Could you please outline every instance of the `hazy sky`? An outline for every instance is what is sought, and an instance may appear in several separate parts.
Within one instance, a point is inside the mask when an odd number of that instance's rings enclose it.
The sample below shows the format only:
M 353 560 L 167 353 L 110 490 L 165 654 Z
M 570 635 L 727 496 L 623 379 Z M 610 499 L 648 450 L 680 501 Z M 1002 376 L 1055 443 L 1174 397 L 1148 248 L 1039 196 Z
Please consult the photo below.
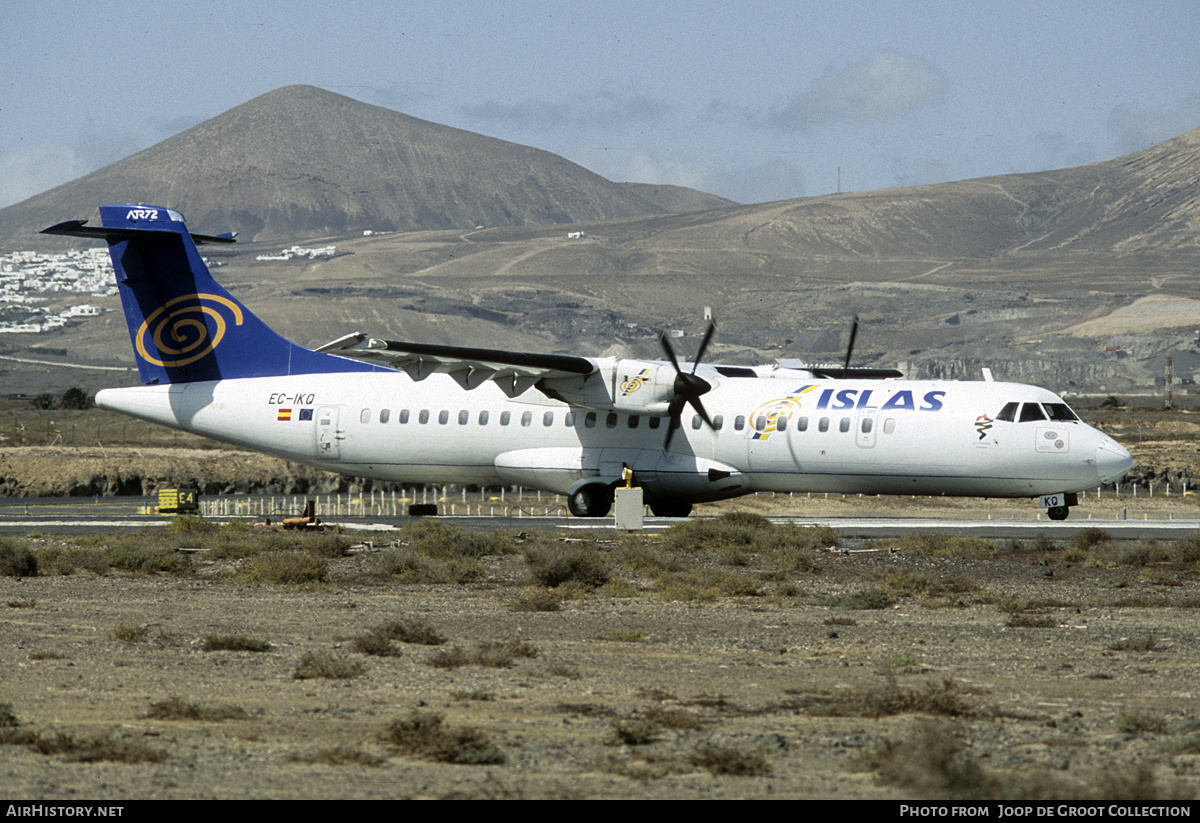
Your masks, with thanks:
M 836 191 L 851 191 L 1056 168 L 1107 159 L 1200 127 L 1200 2 L 1193 0 L 898 1 L 718 2 L 421 2 L 208 0 L 190 4 L 77 0 L 36 5 L 0 0 L 0 207 L 104 166 L 272 89 L 295 83 L 309 84 L 425 119 L 553 151 L 612 180 L 683 184 L 749 203 Z

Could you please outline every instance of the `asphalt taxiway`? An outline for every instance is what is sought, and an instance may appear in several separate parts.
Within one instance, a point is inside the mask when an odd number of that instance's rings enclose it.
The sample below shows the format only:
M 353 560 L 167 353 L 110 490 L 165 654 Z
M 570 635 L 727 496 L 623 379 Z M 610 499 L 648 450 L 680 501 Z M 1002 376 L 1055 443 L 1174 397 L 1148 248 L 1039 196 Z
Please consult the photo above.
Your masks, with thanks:
M 1117 539 L 1178 539 L 1200 530 L 1200 520 L 1189 519 L 1129 520 L 1122 519 L 1016 520 L 953 519 L 918 517 L 771 517 L 772 522 L 829 526 L 845 538 L 876 539 L 908 533 L 929 533 L 979 537 L 990 539 L 1032 539 L 1040 535 L 1064 540 L 1084 528 L 1101 528 Z M 0 534 L 19 535 L 32 532 L 72 534 L 132 531 L 167 527 L 173 517 L 154 512 L 155 498 L 0 498 Z M 586 519 L 557 516 L 443 516 L 436 519 L 469 529 L 615 530 L 613 517 Z M 341 514 L 321 520 L 328 526 L 341 526 L 348 530 L 378 533 L 383 541 L 386 535 L 417 518 L 366 514 Z M 645 531 L 659 531 L 679 523 L 679 519 L 647 517 L 644 522 Z

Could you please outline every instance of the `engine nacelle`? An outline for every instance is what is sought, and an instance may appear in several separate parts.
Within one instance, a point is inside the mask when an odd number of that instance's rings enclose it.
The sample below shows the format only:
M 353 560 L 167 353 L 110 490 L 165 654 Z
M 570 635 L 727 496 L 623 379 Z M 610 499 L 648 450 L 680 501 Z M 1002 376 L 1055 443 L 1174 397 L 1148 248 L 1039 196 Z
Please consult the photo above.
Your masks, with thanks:
M 661 417 L 668 414 L 670 403 L 674 396 L 676 374 L 671 365 L 653 361 L 629 359 L 606 359 L 599 363 L 596 372 L 576 380 L 556 379 L 551 386 L 541 386 L 543 392 L 556 399 L 576 405 L 602 410 Z

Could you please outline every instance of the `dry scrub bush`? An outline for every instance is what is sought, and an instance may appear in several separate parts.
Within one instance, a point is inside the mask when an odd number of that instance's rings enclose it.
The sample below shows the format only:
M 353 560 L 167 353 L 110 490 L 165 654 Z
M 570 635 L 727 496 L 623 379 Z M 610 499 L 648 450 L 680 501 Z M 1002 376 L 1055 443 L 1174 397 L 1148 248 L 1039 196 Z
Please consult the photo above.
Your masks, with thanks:
M 764 754 L 760 751 L 746 751 L 733 747 L 706 745 L 697 750 L 690 758 L 692 764 L 706 769 L 714 775 L 743 776 L 764 776 L 771 774 L 771 768 Z
M 543 590 L 535 590 L 528 592 L 520 593 L 509 600 L 508 607 L 510 611 L 519 612 L 553 612 L 560 611 L 562 607 L 562 600 L 554 594 Z
M 293 674 L 293 679 L 301 680 L 306 679 L 351 679 L 363 675 L 367 668 L 360 662 L 329 652 L 309 652 L 302 657 Z
M 192 720 L 214 722 L 232 719 L 246 719 L 251 716 L 242 707 L 232 706 L 207 707 L 185 701 L 180 696 L 172 696 L 165 700 L 156 702 L 150 705 L 146 715 L 148 719 L 171 720 Z
M 473 651 L 468 652 L 457 646 L 447 650 L 440 651 L 428 659 L 428 664 L 436 668 L 456 668 L 469 665 L 476 665 L 494 668 L 510 668 L 517 658 L 536 658 L 540 652 L 532 644 L 519 640 L 487 641 L 479 643 Z
M 239 634 L 229 634 L 227 635 L 210 635 L 205 638 L 202 644 L 203 651 L 232 651 L 267 652 L 271 650 L 271 643 Z
M 195 569 L 191 556 L 179 552 L 157 548 L 117 546 L 108 552 L 105 559 L 110 567 L 126 571 L 145 574 L 154 574 L 161 573 L 183 575 L 191 575 Z
M 106 735 L 78 738 L 67 733 L 59 733 L 49 736 L 38 736 L 30 745 L 33 750 L 44 755 L 62 755 L 73 761 L 80 762 L 97 762 L 101 761 L 127 763 L 147 763 L 162 762 L 169 755 L 164 751 L 155 749 L 138 742 Z
M 548 588 L 555 588 L 569 582 L 578 583 L 587 588 L 598 588 L 608 582 L 610 575 L 606 564 L 598 555 L 598 548 L 591 542 L 582 546 L 558 545 L 530 548 L 525 551 L 525 558 L 535 579 Z
M 121 621 L 111 626 L 108 632 L 109 639 L 121 642 L 130 643 L 138 642 L 146 639 L 149 634 L 149 628 L 125 621 Z
M 357 766 L 378 767 L 387 762 L 386 758 L 375 755 L 356 747 L 341 745 L 303 753 L 291 753 L 286 757 L 289 762 L 313 765 L 344 766 Z
M 994 559 L 997 555 L 997 549 L 992 541 L 976 537 L 921 533 L 910 533 L 887 541 L 889 546 L 896 546 L 903 552 L 917 555 L 980 560 Z
M 891 569 L 869 573 L 868 578 L 877 582 L 883 590 L 898 597 L 937 597 L 979 591 L 981 586 L 973 580 L 960 577 L 935 577 L 911 570 L 901 569 Z
M 351 649 L 358 653 L 384 657 L 399 656 L 400 652 L 388 638 L 369 633 L 355 636 L 351 642 Z
M 369 632 L 374 635 L 408 644 L 431 645 L 440 645 L 446 642 L 446 638 L 420 617 L 405 617 L 400 619 L 385 621 L 370 628 Z
M 17 577 L 32 577 L 38 574 L 38 559 L 25 543 L 15 538 L 0 536 L 0 576 Z
M 109 575 L 110 567 L 105 558 L 105 553 L 99 550 L 79 547 L 67 547 L 49 546 L 38 550 L 39 569 L 41 574 L 68 576 L 82 569 L 98 576 Z
M 922 714 L 953 717 L 974 716 L 982 713 L 967 697 L 969 691 L 948 677 L 940 682 L 928 681 L 917 689 L 900 687 L 892 670 L 885 673 L 885 683 L 878 687 L 858 690 L 813 702 L 807 707 L 810 714 L 822 716 L 855 717 L 881 717 L 902 714 Z
M 457 558 L 477 558 L 490 555 L 509 554 L 515 552 L 516 534 L 498 531 L 483 532 L 465 529 L 436 520 L 424 520 L 405 526 L 400 533 L 400 540 L 416 553 L 427 557 L 444 559 Z
M 484 733 L 476 729 L 451 729 L 446 727 L 442 716 L 432 712 L 414 710 L 405 718 L 393 721 L 387 726 L 381 736 L 383 743 L 399 752 L 445 763 L 478 765 L 501 764 L 507 760 L 505 756 Z
M 715 601 L 723 597 L 735 597 L 756 596 L 761 593 L 761 585 L 757 580 L 740 573 L 719 569 L 696 568 L 687 571 L 664 574 L 656 579 L 655 586 L 663 600 L 689 602 Z
M 233 576 L 236 581 L 245 583 L 264 584 L 300 585 L 314 583 L 324 583 L 329 581 L 328 563 L 325 558 L 305 553 L 291 552 L 271 552 L 260 556 Z

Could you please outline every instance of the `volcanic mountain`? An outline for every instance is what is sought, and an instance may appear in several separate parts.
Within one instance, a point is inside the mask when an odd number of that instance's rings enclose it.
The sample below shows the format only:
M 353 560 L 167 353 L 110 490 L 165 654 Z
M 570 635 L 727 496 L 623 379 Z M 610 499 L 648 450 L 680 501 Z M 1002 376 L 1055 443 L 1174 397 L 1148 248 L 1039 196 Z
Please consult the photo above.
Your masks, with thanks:
M 238 231 L 244 240 L 287 239 L 362 232 L 565 224 L 663 213 L 654 201 L 549 152 L 422 120 L 310 86 L 295 85 L 269 92 L 125 159 L 0 211 L 0 246 L 22 246 L 18 239 L 59 220 L 90 215 L 102 203 L 142 202 L 168 206 L 185 214 L 194 232 Z

